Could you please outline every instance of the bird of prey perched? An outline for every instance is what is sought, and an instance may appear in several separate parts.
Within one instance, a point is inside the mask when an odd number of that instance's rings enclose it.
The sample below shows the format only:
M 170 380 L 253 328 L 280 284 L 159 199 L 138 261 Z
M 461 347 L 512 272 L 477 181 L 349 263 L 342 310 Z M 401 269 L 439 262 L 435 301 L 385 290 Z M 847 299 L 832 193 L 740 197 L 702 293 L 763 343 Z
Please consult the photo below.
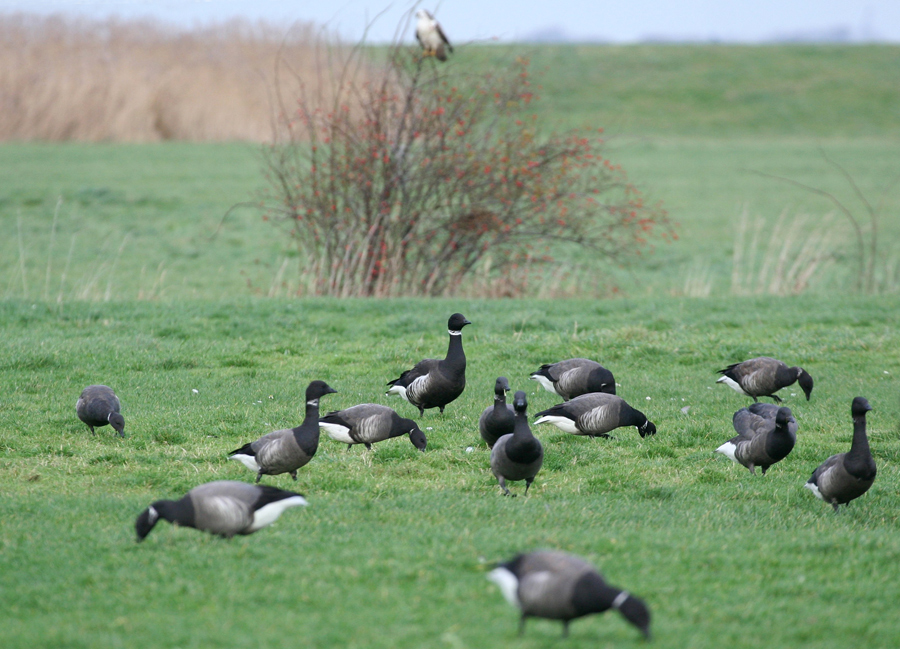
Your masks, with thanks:
M 447 56 L 446 51 L 453 52 L 453 48 L 443 31 L 440 25 L 427 10 L 421 9 L 416 12 L 417 23 L 416 24 L 416 37 L 423 49 L 425 56 L 434 56 L 440 61 L 447 61 Z

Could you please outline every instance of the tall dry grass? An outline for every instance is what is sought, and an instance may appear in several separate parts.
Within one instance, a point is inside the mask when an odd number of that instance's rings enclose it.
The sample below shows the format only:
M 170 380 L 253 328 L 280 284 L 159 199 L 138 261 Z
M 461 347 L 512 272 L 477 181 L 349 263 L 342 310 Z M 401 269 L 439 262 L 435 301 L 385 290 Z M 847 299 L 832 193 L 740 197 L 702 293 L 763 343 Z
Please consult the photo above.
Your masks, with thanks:
M 280 124 L 278 89 L 290 96 L 299 82 L 311 93 L 328 80 L 319 79 L 317 56 L 326 37 L 309 24 L 296 24 L 289 28 L 263 23 L 236 21 L 186 31 L 153 21 L 92 20 L 15 14 L 0 16 L 0 140 L 65 140 L 142 142 L 166 140 L 212 141 L 219 140 L 265 141 L 272 139 L 274 126 Z

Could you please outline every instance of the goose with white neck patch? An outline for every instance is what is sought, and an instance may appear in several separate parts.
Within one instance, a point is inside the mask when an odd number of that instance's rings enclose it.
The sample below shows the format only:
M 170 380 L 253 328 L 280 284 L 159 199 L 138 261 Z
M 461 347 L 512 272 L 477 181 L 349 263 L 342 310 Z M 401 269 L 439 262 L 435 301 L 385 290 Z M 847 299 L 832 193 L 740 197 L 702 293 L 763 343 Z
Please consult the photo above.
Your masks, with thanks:
M 607 584 L 600 573 L 588 562 L 577 556 L 557 551 L 538 551 L 519 555 L 511 560 L 500 564 L 488 574 L 488 578 L 499 586 L 506 600 L 521 611 L 519 635 L 523 634 L 527 618 L 536 617 L 561 621 L 563 625 L 563 636 L 567 637 L 571 620 L 613 609 L 618 610 L 628 622 L 638 628 L 646 638 L 650 638 L 650 612 L 643 600 L 622 589 Z
M 256 482 L 258 483 L 263 475 L 276 475 L 288 472 L 293 479 L 297 481 L 297 470 L 309 463 L 317 452 L 320 432 L 319 421 L 319 400 L 322 396 L 338 392 L 323 381 L 317 380 L 311 382 L 306 390 L 306 404 L 304 421 L 298 427 L 274 431 L 231 452 L 228 458 L 238 460 L 249 469 L 257 472 Z
M 462 327 L 472 323 L 459 313 L 451 315 L 448 321 L 449 345 L 445 359 L 424 359 L 395 379 L 387 383 L 390 387 L 385 394 L 396 394 L 419 409 L 420 415 L 424 415 L 424 409 L 437 408 L 443 413 L 445 406 L 460 396 L 465 388 L 466 359 L 462 342 Z
M 288 508 L 308 505 L 303 495 L 269 486 L 253 485 L 237 481 L 215 481 L 195 487 L 179 500 L 159 500 L 153 503 L 138 516 L 135 525 L 138 542 L 143 541 L 159 520 L 165 520 L 175 525 L 192 528 L 229 538 L 234 536 L 251 534 L 273 523 Z
M 79 419 L 88 426 L 92 434 L 95 434 L 94 428 L 110 425 L 121 437 L 125 438 L 124 429 L 125 421 L 120 412 L 120 402 L 113 389 L 105 385 L 91 385 L 84 389 L 76 403 L 76 413 Z

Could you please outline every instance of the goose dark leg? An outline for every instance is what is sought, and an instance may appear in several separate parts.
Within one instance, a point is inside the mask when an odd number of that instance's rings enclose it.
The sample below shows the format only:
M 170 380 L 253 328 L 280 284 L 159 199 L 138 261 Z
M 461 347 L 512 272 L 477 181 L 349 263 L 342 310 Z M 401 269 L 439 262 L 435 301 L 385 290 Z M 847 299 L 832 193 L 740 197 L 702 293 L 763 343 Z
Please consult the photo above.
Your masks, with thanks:
M 563 638 L 567 638 L 569 633 L 569 620 L 563 620 Z
M 367 450 L 371 450 L 372 448 L 372 447 L 371 443 L 365 443 L 365 446 Z
M 527 496 L 528 490 L 534 479 L 532 478 L 530 479 L 526 479 L 526 487 L 524 495 Z
M 442 415 L 444 412 L 444 410 L 445 406 L 439 406 L 439 411 Z
M 504 493 L 504 495 L 509 496 L 516 497 L 512 494 L 511 494 L 506 485 L 506 483 L 505 479 L 501 476 L 499 477 L 498 478 L 498 482 Z
M 754 403 L 758 403 L 758 398 L 755 396 L 753 396 Z
M 776 395 L 772 394 L 773 395 L 769 395 L 773 400 L 774 403 L 781 403 L 783 402 L 781 398 Z
M 256 483 L 258 484 L 260 481 L 263 474 L 261 469 L 257 474 L 255 482 Z
M 297 481 L 297 472 L 296 470 L 288 472 L 294 481 Z
M 422 416 L 424 416 L 424 409 L 422 406 L 418 406 L 420 414 L 420 418 Z
M 351 444 L 347 444 L 347 451 L 351 451 L 349 450 L 351 449 L 353 445 Z
M 89 424 L 89 428 L 92 435 L 95 435 L 94 427 L 90 425 Z
M 832 503 L 833 508 L 835 513 L 837 514 L 840 512 L 838 503 Z
M 519 626 L 519 630 L 518 632 L 520 636 L 524 634 L 526 620 L 527 618 L 526 614 L 523 613 L 520 618 Z

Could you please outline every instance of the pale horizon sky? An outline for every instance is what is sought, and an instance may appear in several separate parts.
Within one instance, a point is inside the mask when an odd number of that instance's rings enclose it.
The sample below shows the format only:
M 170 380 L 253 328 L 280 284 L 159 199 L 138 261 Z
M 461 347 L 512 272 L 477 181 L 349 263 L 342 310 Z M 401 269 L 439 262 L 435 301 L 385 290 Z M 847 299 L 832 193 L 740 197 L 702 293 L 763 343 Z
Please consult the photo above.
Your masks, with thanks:
M 600 41 L 622 43 L 657 40 L 757 43 L 784 39 L 813 41 L 900 42 L 900 0 L 756 0 L 752 3 L 723 0 L 633 0 L 629 3 L 587 2 L 572 0 L 449 0 L 430 2 L 388 2 L 384 0 L 338 0 L 334 2 L 297 0 L 0 0 L 0 12 L 55 13 L 101 18 L 115 15 L 124 18 L 150 17 L 187 27 L 225 21 L 232 18 L 260 19 L 287 26 L 295 22 L 311 22 L 331 29 L 352 42 L 361 38 L 366 26 L 382 13 L 369 29 L 368 40 L 377 42 L 391 40 L 404 12 L 417 5 L 434 12 L 452 42 L 538 40 Z M 412 40 L 411 27 L 402 36 Z

